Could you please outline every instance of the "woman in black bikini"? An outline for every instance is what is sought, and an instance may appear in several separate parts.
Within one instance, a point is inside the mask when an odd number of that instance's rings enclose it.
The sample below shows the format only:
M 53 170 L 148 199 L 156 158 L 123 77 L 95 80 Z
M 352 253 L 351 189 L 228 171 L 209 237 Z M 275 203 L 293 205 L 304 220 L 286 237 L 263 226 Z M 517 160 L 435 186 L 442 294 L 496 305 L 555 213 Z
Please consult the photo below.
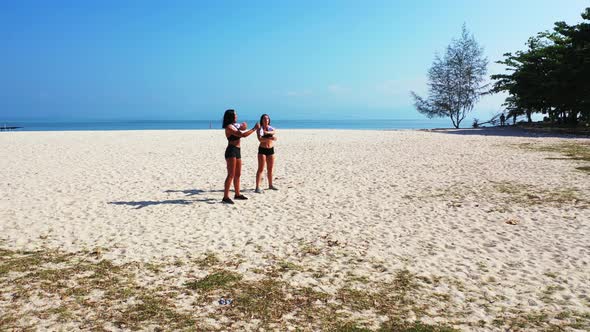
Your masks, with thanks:
M 260 128 L 257 132 L 257 136 L 260 143 L 258 151 L 258 168 L 256 176 L 256 186 L 255 193 L 261 193 L 260 184 L 265 164 L 267 165 L 267 172 L 269 188 L 271 190 L 279 190 L 273 186 L 273 170 L 275 158 L 274 151 L 274 141 L 276 141 L 276 130 L 270 126 L 270 118 L 267 114 L 263 114 L 260 119 Z
M 233 109 L 225 110 L 223 121 L 223 127 L 225 130 L 225 134 L 228 141 L 228 145 L 225 151 L 225 157 L 227 165 L 227 175 L 224 186 L 224 196 L 222 200 L 223 203 L 234 204 L 233 200 L 229 198 L 229 189 L 233 180 L 235 193 L 234 199 L 244 200 L 248 199 L 244 195 L 240 194 L 240 178 L 242 165 L 240 147 L 240 138 L 249 136 L 250 135 L 259 128 L 258 122 L 255 127 L 250 130 L 246 131 L 247 125 L 245 122 L 240 125 L 237 124 L 237 114 Z

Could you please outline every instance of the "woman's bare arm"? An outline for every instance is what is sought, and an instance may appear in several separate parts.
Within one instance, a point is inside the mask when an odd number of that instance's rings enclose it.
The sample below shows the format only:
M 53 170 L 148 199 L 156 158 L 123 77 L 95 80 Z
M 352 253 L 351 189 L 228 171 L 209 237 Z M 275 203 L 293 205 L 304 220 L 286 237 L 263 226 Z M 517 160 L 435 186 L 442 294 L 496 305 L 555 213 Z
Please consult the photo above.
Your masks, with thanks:
M 249 130 L 245 131 L 241 131 L 232 126 L 228 126 L 227 125 L 226 130 L 229 130 L 231 135 L 234 135 L 238 137 L 246 137 L 250 136 L 253 132 L 257 130 L 258 124 L 255 127 Z
M 270 131 L 268 131 L 264 130 L 264 134 L 266 135 L 268 134 L 272 135 L 276 135 L 277 131 L 278 130 L 274 129 Z

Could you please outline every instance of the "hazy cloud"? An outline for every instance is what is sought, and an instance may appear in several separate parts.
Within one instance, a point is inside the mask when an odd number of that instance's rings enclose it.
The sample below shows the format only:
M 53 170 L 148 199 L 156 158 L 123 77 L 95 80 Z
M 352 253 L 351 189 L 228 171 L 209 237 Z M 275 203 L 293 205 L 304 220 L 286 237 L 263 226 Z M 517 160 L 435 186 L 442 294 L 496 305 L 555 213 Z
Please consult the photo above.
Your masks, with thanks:
M 308 96 L 312 94 L 312 91 L 309 89 L 303 89 L 305 90 L 296 91 L 294 90 L 288 91 L 284 94 L 288 97 L 299 97 Z
M 419 94 L 425 93 L 427 90 L 427 82 L 426 77 L 422 78 L 402 79 L 397 79 L 387 80 L 380 82 L 375 85 L 375 89 L 377 93 L 386 95 L 395 96 L 409 96 L 410 91 L 414 91 Z
M 351 91 L 351 89 L 342 85 L 338 84 L 330 84 L 327 89 L 328 89 L 329 92 L 333 94 L 343 94 L 350 93 Z

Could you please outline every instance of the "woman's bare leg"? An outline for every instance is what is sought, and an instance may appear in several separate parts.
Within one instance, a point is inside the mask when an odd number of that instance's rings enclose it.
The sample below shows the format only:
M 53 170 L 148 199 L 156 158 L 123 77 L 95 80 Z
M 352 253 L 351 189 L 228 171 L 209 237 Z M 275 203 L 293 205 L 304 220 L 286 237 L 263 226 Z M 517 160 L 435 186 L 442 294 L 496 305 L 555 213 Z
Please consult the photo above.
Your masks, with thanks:
M 242 163 L 241 159 L 236 159 L 236 160 L 234 172 L 234 176 L 233 180 L 234 184 L 235 196 L 240 196 L 240 181 L 241 173 Z
M 273 186 L 273 181 L 272 183 L 273 177 L 273 170 L 275 159 L 275 155 L 273 154 L 274 155 L 267 156 L 266 160 L 267 164 L 267 172 L 269 188 L 272 188 Z
M 235 168 L 236 164 L 236 158 L 228 158 L 226 159 L 227 167 L 227 176 L 225 180 L 224 187 L 224 198 L 229 198 L 229 192 L 231 184 L 234 179 Z
M 262 177 L 262 173 L 263 175 L 264 168 L 266 161 L 266 156 L 263 154 L 258 154 L 258 167 L 256 175 L 256 188 L 257 190 L 260 186 L 260 184 Z

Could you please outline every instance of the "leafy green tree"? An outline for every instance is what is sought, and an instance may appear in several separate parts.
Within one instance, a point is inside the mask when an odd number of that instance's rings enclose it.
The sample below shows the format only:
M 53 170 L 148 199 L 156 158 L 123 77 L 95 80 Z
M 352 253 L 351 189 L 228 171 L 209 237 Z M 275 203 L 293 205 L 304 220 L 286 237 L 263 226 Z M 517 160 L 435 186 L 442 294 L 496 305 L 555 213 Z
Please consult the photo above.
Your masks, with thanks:
M 589 120 L 590 116 L 590 62 L 590 24 L 586 22 L 571 26 L 563 22 L 556 22 L 553 31 L 540 33 L 527 41 L 528 50 L 504 54 L 505 59 L 497 62 L 505 65 L 509 73 L 493 75 L 491 79 L 495 80 L 491 93 L 503 91 L 508 92 L 509 96 L 504 104 L 512 115 L 526 114 L 529 122 L 533 113 L 548 114 L 551 121 L 566 122 L 575 125 L 579 119 Z M 585 20 L 590 20 L 590 8 L 586 8 L 581 17 Z
M 428 99 L 424 99 L 412 91 L 411 94 L 414 99 L 414 105 L 419 112 L 431 118 L 436 117 L 449 117 L 455 128 L 459 128 L 461 122 L 473 108 L 487 87 L 484 82 L 488 60 L 483 56 L 483 48 L 479 46 L 472 34 L 471 35 L 463 24 L 461 38 L 452 40 L 443 57 L 436 55 L 432 67 L 428 70 L 429 83 Z
M 540 112 L 546 109 L 548 105 L 546 98 L 550 92 L 550 88 L 547 78 L 548 74 L 551 70 L 545 53 L 547 49 L 547 43 L 539 37 L 534 37 L 527 40 L 528 50 L 524 52 L 519 51 L 514 54 L 508 53 L 503 55 L 507 58 L 503 61 L 498 61 L 498 63 L 506 65 L 511 74 L 492 75 L 492 79 L 497 80 L 492 90 L 494 92 L 507 91 L 510 95 L 506 100 L 504 105 L 512 116 L 526 114 L 528 121 L 532 121 L 531 115 L 535 112 Z

